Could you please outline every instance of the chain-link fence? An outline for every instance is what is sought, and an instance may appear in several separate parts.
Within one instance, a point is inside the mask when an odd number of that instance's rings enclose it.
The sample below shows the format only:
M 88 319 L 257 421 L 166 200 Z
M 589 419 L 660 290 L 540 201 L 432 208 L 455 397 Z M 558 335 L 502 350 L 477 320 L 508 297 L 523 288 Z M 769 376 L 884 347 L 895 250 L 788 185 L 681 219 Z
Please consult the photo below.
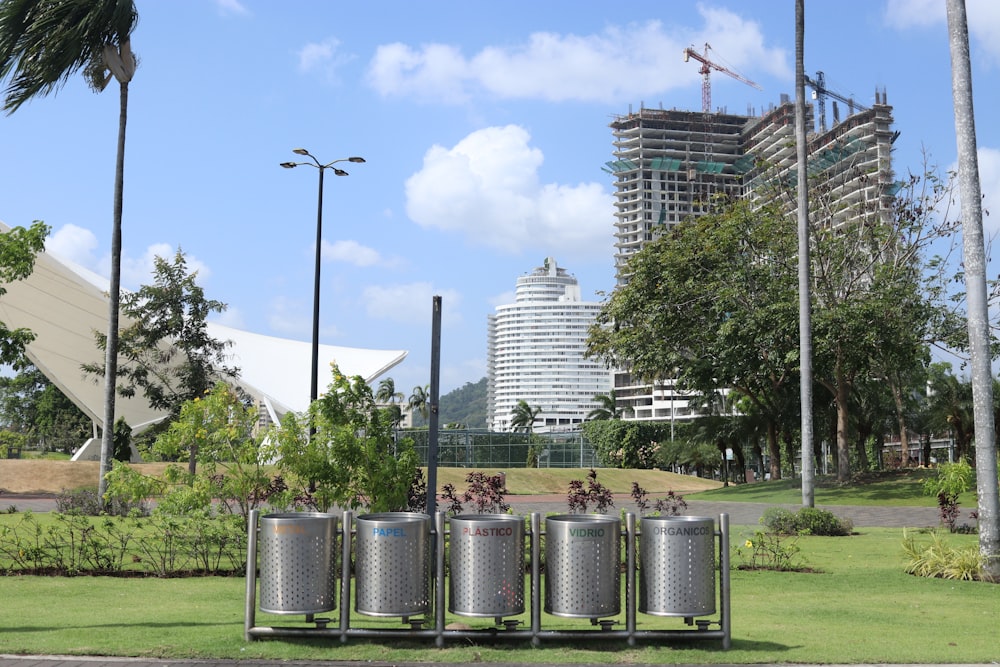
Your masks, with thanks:
M 445 467 L 484 468 L 525 468 L 530 457 L 536 461 L 539 468 L 591 468 L 599 466 L 595 452 L 591 444 L 582 433 L 534 434 L 510 432 L 494 432 L 483 429 L 444 429 L 438 431 L 438 465 Z M 413 438 L 420 465 L 426 466 L 428 457 L 428 429 L 400 431 L 400 436 Z

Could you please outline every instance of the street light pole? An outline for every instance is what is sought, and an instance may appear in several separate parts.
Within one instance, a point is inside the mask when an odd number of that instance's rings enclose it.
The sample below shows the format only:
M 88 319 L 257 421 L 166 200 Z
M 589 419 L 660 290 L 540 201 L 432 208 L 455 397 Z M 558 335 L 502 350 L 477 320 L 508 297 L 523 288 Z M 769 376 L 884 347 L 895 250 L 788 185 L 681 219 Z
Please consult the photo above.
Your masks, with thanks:
M 321 162 L 307 150 L 303 148 L 295 148 L 292 153 L 308 157 L 311 162 L 284 162 L 279 165 L 289 169 L 299 166 L 311 166 L 318 169 L 318 189 L 315 258 L 313 304 L 310 399 L 310 404 L 318 399 L 318 390 L 320 289 L 322 225 L 323 206 L 324 172 L 330 168 L 336 176 L 348 176 L 348 171 L 332 166 L 341 162 L 364 163 L 366 159 L 356 156 L 338 159 L 325 164 Z

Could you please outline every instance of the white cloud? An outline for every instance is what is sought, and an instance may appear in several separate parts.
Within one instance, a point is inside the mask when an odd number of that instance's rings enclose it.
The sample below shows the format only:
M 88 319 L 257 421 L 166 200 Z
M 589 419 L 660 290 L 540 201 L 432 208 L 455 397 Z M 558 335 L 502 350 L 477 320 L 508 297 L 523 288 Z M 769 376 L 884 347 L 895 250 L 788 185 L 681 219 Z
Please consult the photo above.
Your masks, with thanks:
M 363 305 L 368 316 L 378 319 L 385 319 L 402 322 L 412 326 L 428 326 L 431 320 L 433 300 L 433 296 L 442 296 L 442 320 L 449 323 L 454 323 L 461 320 L 458 308 L 461 301 L 460 293 L 450 289 L 438 289 L 426 282 L 415 283 L 366 287 L 362 292 Z
M 238 0 L 214 0 L 219 10 L 220 14 L 225 15 L 247 15 L 251 12 Z
M 314 42 L 308 43 L 297 51 L 299 71 L 304 72 L 319 72 L 329 81 L 337 81 L 337 70 L 343 65 L 353 59 L 352 55 L 339 53 L 340 41 L 335 38 L 329 38 L 321 42 Z
M 422 169 L 406 181 L 407 211 L 410 218 L 422 227 L 462 233 L 470 242 L 514 253 L 528 246 L 535 250 L 549 248 L 603 257 L 611 241 L 608 220 L 613 211 L 613 198 L 598 182 L 573 185 L 539 183 L 538 170 L 544 159 L 541 150 L 530 146 L 530 136 L 522 127 L 511 126 L 483 128 L 468 135 L 452 148 L 433 146 L 425 155 Z
M 71 224 L 67 224 L 54 231 L 46 240 L 45 244 L 46 250 L 63 259 L 68 260 L 85 268 L 93 270 L 97 268 L 95 253 L 98 243 L 96 236 L 90 230 Z
M 705 24 L 699 29 L 677 28 L 669 35 L 660 21 L 609 27 L 599 34 L 582 36 L 551 33 L 533 33 L 524 44 L 503 47 L 489 46 L 468 58 L 455 46 L 433 43 L 417 48 L 397 42 L 379 47 L 368 68 L 369 84 L 382 95 L 410 96 L 428 101 L 460 103 L 470 99 L 473 90 L 481 90 L 500 98 L 525 98 L 558 101 L 574 100 L 607 103 L 657 94 L 692 83 L 698 77 L 697 68 L 683 62 L 681 55 L 691 35 L 697 35 L 695 43 L 726 43 L 726 60 L 733 69 L 762 71 L 789 79 L 792 75 L 785 50 L 766 47 L 760 25 L 727 10 L 698 7 Z
M 983 212 L 982 220 L 984 233 L 987 238 L 1000 234 L 1000 187 L 1000 149 L 981 147 L 978 151 L 978 163 Z M 958 177 L 958 162 L 950 164 L 947 173 L 953 174 L 954 181 L 953 200 L 949 217 L 961 219 L 961 201 Z
M 166 243 L 151 244 L 140 257 L 132 257 L 124 253 L 121 259 L 121 283 L 124 288 L 133 290 L 153 282 L 154 263 L 155 257 L 160 257 L 167 261 L 172 263 L 178 249 Z M 204 286 L 205 282 L 211 275 L 211 270 L 199 259 L 185 252 L 184 257 L 188 273 L 197 272 L 197 281 L 199 285 Z M 110 275 L 110 257 L 104 257 L 100 263 L 102 275 L 106 276 Z
M 214 314 L 208 319 L 222 325 L 238 329 L 246 329 L 246 322 L 242 312 L 237 308 L 231 307 L 227 307 L 227 309 L 221 313 Z
M 342 240 L 331 243 L 323 240 L 321 253 L 323 259 L 348 263 L 359 267 L 380 266 L 388 266 L 396 263 L 383 258 L 378 251 L 352 240 Z
M 980 179 L 984 212 L 983 218 L 984 232 L 988 237 L 1000 233 L 1000 150 L 992 148 L 981 148 L 978 153 Z M 987 215 L 988 211 L 992 215 Z
M 399 95 L 438 100 L 447 103 L 458 103 L 468 100 L 468 95 L 464 89 L 465 81 L 470 78 L 468 66 L 459 50 L 452 46 L 437 44 L 426 45 L 419 51 L 401 43 L 379 46 L 369 66 L 368 76 L 370 85 L 382 95 Z
M 514 290 L 509 290 L 489 298 L 488 302 L 493 307 L 515 303 L 516 299 L 516 294 Z
M 1000 4 L 994 0 L 967 0 L 966 5 L 968 26 L 974 47 L 987 56 L 995 65 L 1000 64 Z M 939 0 L 887 0 L 885 16 L 886 23 L 896 29 L 924 28 L 947 23 L 946 3 Z
M 312 325 L 311 306 L 307 307 L 302 301 L 281 297 L 277 297 L 269 302 L 267 319 L 269 328 L 277 335 L 300 339 L 311 338 Z M 321 336 L 326 337 L 336 337 L 341 333 L 335 325 L 324 326 L 321 318 Z

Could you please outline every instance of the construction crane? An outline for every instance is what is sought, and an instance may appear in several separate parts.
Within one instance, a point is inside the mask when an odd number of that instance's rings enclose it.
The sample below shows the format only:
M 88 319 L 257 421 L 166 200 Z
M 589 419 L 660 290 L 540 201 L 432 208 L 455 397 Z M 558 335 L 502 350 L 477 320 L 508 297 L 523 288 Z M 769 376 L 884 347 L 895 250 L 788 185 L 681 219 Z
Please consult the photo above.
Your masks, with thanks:
M 683 52 L 684 61 L 688 62 L 691 57 L 702 64 L 699 70 L 703 77 L 702 90 L 702 101 L 703 113 L 711 113 L 711 92 L 710 73 L 713 69 L 726 74 L 761 91 L 762 89 L 760 85 L 729 69 L 710 60 L 708 56 L 710 45 L 706 42 L 704 46 L 704 54 L 699 54 L 691 47 L 685 48 Z
M 820 132 L 826 132 L 825 104 L 826 97 L 829 96 L 848 105 L 849 111 L 849 115 L 853 115 L 855 109 L 862 111 L 867 111 L 868 107 L 856 102 L 851 98 L 847 98 L 825 87 L 825 76 L 823 71 L 817 71 L 815 81 L 806 75 L 804 79 L 805 84 L 813 88 L 813 97 L 817 102 L 819 113 Z M 835 124 L 840 119 L 835 117 Z

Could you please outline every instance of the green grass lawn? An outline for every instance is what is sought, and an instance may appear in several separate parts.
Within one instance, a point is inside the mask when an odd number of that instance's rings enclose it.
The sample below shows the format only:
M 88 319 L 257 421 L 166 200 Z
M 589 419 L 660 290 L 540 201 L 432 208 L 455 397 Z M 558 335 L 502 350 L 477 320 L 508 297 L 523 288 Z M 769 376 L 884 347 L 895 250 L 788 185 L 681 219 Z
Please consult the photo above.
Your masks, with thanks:
M 860 475 L 850 484 L 840 485 L 833 476 L 817 476 L 814 496 L 816 505 L 937 506 L 936 497 L 927 495 L 923 491 L 924 482 L 936 474 L 934 470 L 920 469 L 901 470 Z M 689 499 L 763 503 L 768 504 L 802 504 L 801 478 L 779 480 L 736 485 L 686 494 Z M 963 507 L 972 508 L 976 507 L 976 497 L 973 489 L 959 496 L 959 504 Z
M 863 529 L 849 538 L 802 537 L 797 543 L 813 573 L 738 571 L 732 573 L 732 650 L 722 651 L 719 641 L 648 643 L 629 648 L 624 641 L 548 642 L 535 649 L 526 641 L 475 645 L 466 640 L 449 640 L 444 648 L 433 648 L 433 641 L 337 639 L 263 639 L 247 643 L 243 638 L 245 581 L 242 577 L 220 578 L 0 577 L 0 653 L 138 656 L 172 658 L 285 659 L 408 662 L 691 663 L 989 663 L 999 657 L 994 627 L 1000 615 L 1000 589 L 994 584 L 916 578 L 902 573 L 901 529 Z M 558 618 L 542 613 L 542 630 L 561 628 L 590 629 L 589 621 Z M 682 629 L 681 620 L 638 615 L 639 629 Z M 257 613 L 257 626 L 301 624 L 302 618 Z M 351 627 L 402 627 L 398 621 L 355 616 Z M 738 546 L 757 527 L 733 527 L 732 543 Z M 976 545 L 976 536 L 950 535 L 946 538 L 958 544 Z M 478 627 L 491 626 L 491 620 L 448 617 Z

